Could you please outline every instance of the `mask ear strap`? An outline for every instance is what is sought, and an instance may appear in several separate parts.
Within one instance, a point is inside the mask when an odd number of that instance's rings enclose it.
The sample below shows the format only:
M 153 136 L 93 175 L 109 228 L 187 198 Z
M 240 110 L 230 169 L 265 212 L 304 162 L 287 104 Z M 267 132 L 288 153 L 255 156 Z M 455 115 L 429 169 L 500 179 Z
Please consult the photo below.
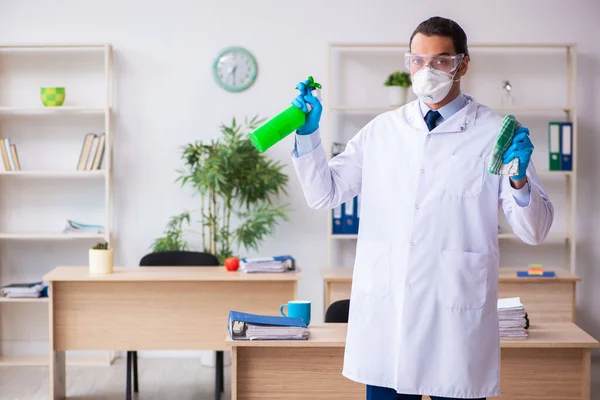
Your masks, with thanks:
M 460 70 L 463 64 L 462 61 L 461 62 L 454 73 L 453 78 L 453 82 L 459 82 L 461 79 L 461 77 L 457 80 L 454 79 Z

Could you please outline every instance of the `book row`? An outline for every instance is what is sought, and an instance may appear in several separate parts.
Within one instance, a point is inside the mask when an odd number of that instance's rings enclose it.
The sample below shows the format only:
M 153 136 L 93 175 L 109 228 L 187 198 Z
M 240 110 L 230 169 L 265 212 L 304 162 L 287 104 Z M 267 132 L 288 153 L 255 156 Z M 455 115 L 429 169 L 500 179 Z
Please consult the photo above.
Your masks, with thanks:
M 5 137 L 0 145 L 0 152 L 1 152 L 4 169 L 6 171 L 16 171 L 21 170 L 20 162 L 18 156 L 17 149 L 16 145 L 11 143 L 10 139 Z
M 103 159 L 104 157 L 106 136 L 104 133 L 98 134 L 92 133 L 88 133 L 84 138 L 79 159 L 77 166 L 77 170 L 96 170 L 101 168 Z

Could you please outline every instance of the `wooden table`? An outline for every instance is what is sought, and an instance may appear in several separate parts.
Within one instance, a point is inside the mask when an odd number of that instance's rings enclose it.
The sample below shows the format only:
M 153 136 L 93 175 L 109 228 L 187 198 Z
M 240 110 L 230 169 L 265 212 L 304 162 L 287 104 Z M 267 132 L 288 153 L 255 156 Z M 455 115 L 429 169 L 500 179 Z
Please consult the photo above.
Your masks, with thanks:
M 524 270 L 524 268 L 517 268 L 501 267 L 499 273 L 499 297 L 503 298 L 512 297 L 520 297 L 532 321 L 541 322 L 575 322 L 575 305 L 576 283 L 582 279 L 561 268 L 553 269 L 556 273 L 556 278 L 536 278 L 532 277 L 522 278 L 516 276 L 516 270 Z M 325 285 L 325 309 L 335 301 L 350 298 L 353 268 L 330 268 L 321 270 L 321 275 Z
M 50 399 L 66 398 L 65 350 L 120 350 L 127 351 L 150 350 L 230 350 L 225 342 L 229 310 L 236 310 L 276 315 L 281 304 L 297 297 L 297 282 L 301 277 L 300 273 L 255 273 L 229 272 L 222 267 L 150 267 L 116 268 L 114 274 L 90 278 L 87 267 L 58 267 L 43 277 L 49 284 L 50 362 Z
M 341 375 L 347 325 L 333 323 L 311 326 L 310 339 L 305 341 L 234 341 L 228 338 L 227 342 L 232 346 L 232 400 L 330 400 L 334 399 L 365 400 L 365 386 L 346 379 Z M 591 349 L 600 346 L 599 342 L 572 323 L 540 323 L 531 327 L 528 340 L 501 341 L 501 397 L 494 398 L 501 400 L 590 400 Z

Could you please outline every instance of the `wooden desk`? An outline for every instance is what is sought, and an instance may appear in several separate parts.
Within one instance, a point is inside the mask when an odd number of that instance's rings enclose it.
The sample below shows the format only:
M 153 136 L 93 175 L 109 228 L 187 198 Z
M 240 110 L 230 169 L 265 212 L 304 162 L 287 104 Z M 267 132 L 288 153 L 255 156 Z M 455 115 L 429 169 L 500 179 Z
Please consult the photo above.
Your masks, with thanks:
M 499 274 L 499 296 L 503 298 L 512 297 L 520 297 L 532 321 L 539 322 L 575 322 L 575 305 L 576 283 L 582 279 L 561 268 L 553 269 L 556 273 L 556 278 L 520 278 L 516 277 L 516 271 L 525 268 L 517 268 L 501 267 Z M 325 286 L 325 309 L 335 301 L 350 298 L 353 268 L 332 268 L 320 270 Z
M 50 358 L 50 399 L 66 398 L 65 350 L 228 350 L 225 339 L 229 311 L 233 309 L 256 313 L 277 314 L 281 304 L 296 298 L 298 281 L 301 273 L 276 273 L 268 274 L 256 273 L 228 272 L 222 267 L 152 267 L 116 268 L 114 274 L 90 278 L 87 267 L 58 267 L 43 277 L 49 284 Z
M 323 324 L 311 327 L 311 338 L 306 341 L 227 341 L 232 347 L 232 400 L 302 400 L 306 399 L 317 400 L 343 399 L 348 400 L 365 400 L 365 386 L 346 379 L 341 375 L 346 332 L 346 324 Z M 566 400 L 590 400 L 591 348 L 599 347 L 600 343 L 572 323 L 555 323 L 551 324 L 537 324 L 530 329 L 528 340 L 501 341 L 501 397 L 494 398 L 501 400 L 535 400 L 539 399 Z

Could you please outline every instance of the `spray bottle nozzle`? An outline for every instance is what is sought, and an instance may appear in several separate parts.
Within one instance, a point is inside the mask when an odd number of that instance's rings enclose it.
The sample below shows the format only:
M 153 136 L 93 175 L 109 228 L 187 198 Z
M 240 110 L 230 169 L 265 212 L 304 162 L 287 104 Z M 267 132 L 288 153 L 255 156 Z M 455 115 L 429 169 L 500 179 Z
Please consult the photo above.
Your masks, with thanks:
M 314 81 L 314 78 L 311 76 L 309 76 L 308 79 L 309 83 L 308 86 L 312 88 L 322 88 L 322 85 Z

